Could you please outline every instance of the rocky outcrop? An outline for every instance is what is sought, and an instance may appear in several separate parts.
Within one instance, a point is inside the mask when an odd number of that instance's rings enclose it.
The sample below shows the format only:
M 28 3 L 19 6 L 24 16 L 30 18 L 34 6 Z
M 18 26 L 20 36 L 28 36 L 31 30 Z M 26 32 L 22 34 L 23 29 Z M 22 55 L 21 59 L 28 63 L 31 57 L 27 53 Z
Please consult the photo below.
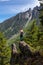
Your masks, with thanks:
M 31 50 L 29 45 L 23 41 L 20 41 L 19 46 L 20 52 L 18 53 L 17 49 L 15 44 L 12 44 L 12 49 L 11 56 L 10 65 L 17 65 L 15 64 L 19 65 L 17 64 L 22 65 L 43 65 L 43 58 L 41 57 L 39 52 L 38 51 L 33 53 Z
M 17 49 L 15 44 L 12 44 L 11 47 L 12 47 L 11 50 L 11 54 L 10 65 L 12 65 L 16 64 L 16 61 L 18 53 Z
M 31 46 L 27 45 L 28 44 L 23 41 L 22 40 L 19 44 L 19 46 L 21 53 L 23 53 L 24 56 L 28 57 L 32 56 L 32 51 L 31 53 L 30 47 Z

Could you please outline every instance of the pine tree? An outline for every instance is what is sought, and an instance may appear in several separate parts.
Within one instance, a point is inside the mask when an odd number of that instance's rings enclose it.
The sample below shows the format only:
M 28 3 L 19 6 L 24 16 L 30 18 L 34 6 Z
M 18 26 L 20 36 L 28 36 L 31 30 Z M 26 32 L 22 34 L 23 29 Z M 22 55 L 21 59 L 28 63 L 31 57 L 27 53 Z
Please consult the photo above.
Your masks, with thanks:
M 6 40 L 4 37 L 4 36 L 0 31 L 0 65 L 9 65 L 9 48 L 7 47 Z
M 25 41 L 31 45 L 35 47 L 35 46 L 39 45 L 36 43 L 38 43 L 38 39 L 39 29 L 37 25 L 36 26 L 36 21 L 33 21 L 33 23 L 29 23 L 32 25 L 29 27 L 28 26 L 25 36 Z
M 43 47 L 43 1 L 42 0 L 38 0 L 40 1 L 40 7 L 39 14 L 40 12 L 39 17 L 40 21 L 39 32 L 39 37 L 40 35 L 39 40 L 39 44 L 42 45 L 42 49 Z
M 39 16 L 41 24 L 43 25 L 43 1 L 42 0 L 38 0 L 40 1 L 40 10 L 39 11 L 40 15 Z

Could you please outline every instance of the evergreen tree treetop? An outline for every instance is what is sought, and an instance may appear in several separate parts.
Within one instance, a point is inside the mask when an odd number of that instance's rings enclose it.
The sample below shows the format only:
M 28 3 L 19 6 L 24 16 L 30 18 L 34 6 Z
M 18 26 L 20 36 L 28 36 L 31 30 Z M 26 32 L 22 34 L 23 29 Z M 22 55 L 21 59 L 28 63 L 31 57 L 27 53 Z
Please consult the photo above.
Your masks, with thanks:
M 9 56 L 10 58 L 9 53 L 9 49 L 6 42 L 8 41 L 4 38 L 4 36 L 2 32 L 0 32 L 0 65 L 9 65 Z

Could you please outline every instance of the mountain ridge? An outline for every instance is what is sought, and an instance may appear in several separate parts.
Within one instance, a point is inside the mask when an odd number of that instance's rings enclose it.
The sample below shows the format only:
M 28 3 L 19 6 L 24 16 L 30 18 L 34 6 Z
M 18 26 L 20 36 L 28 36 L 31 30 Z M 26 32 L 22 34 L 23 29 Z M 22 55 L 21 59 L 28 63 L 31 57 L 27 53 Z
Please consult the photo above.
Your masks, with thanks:
M 15 16 L 12 17 L 6 20 L 2 23 L 0 25 L 0 31 L 2 31 L 5 35 L 7 38 L 12 37 L 10 36 L 16 33 L 18 33 L 19 30 L 23 28 L 27 21 L 28 21 L 30 13 L 29 15 L 29 11 L 27 12 L 28 11 L 21 13 L 20 13 Z M 17 28 L 18 28 L 18 29 L 17 30 Z M 9 32 L 11 33 L 8 33 Z
M 34 16 L 37 16 L 36 12 L 37 14 L 36 9 L 38 12 L 38 6 L 36 6 L 32 11 L 30 7 L 28 11 L 27 9 L 27 11 L 18 13 L 17 15 L 10 18 L 6 20 L 2 23 L 0 23 L 0 31 L 4 33 L 6 35 L 4 36 L 8 38 L 12 37 L 12 35 L 16 34 L 21 30 L 19 29 L 23 29 L 23 28 L 27 22 L 28 21 L 35 19 L 39 19 L 38 18 Z M 30 18 L 31 18 L 31 19 L 30 20 Z

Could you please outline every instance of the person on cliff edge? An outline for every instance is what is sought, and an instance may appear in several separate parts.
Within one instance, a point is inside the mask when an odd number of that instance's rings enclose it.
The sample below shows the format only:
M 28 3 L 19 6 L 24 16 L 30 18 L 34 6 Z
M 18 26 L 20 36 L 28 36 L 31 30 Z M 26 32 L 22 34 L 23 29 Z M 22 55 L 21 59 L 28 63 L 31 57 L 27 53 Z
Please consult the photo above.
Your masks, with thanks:
M 21 28 L 20 33 L 20 41 L 23 41 L 23 30 Z

